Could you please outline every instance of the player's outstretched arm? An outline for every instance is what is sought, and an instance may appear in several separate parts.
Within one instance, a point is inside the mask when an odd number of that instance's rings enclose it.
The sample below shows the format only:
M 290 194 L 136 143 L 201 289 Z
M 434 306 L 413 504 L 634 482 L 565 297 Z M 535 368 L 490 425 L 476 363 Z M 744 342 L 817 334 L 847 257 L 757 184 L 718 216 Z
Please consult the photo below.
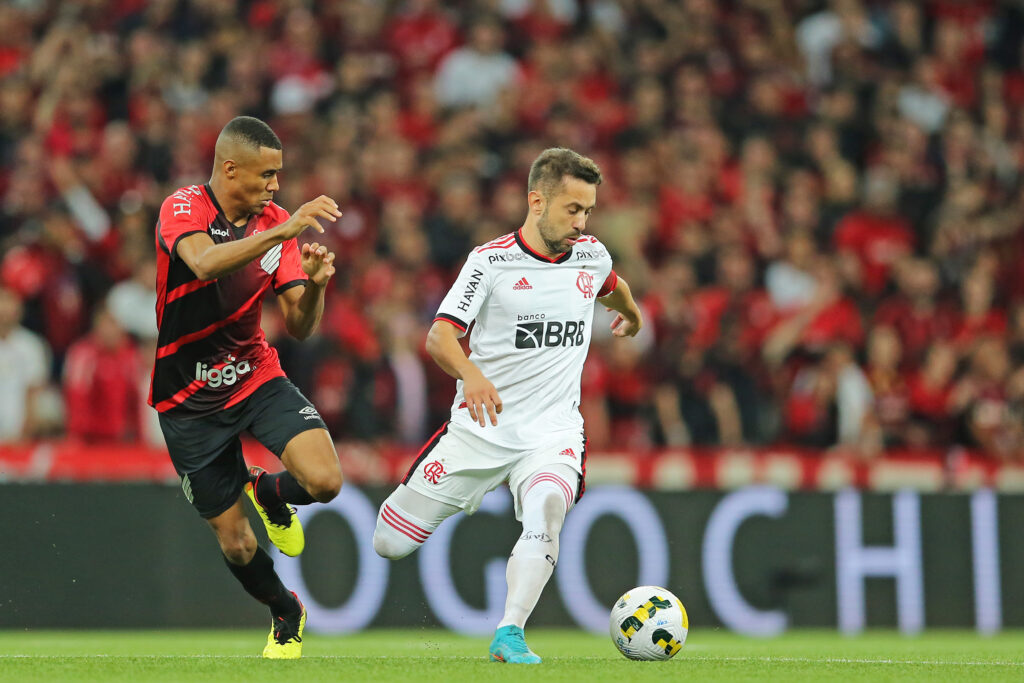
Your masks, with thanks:
M 463 393 L 467 408 L 473 420 L 477 421 L 481 427 L 485 427 L 485 411 L 492 425 L 497 426 L 497 414 L 502 412 L 502 402 L 495 387 L 466 355 L 459 342 L 459 330 L 453 325 L 443 320 L 438 320 L 433 323 L 426 340 L 426 349 L 435 361 L 447 374 L 463 381 Z
M 294 337 L 301 340 L 308 338 L 319 326 L 324 310 L 324 293 L 328 282 L 335 272 L 334 260 L 336 255 L 325 247 L 315 242 L 302 245 L 301 254 L 301 266 L 308 279 L 305 286 L 292 288 L 282 291 L 278 298 L 285 320 L 287 331 Z
M 635 336 L 643 326 L 642 313 L 632 296 L 630 288 L 625 280 L 619 277 L 613 291 L 598 300 L 610 310 L 615 310 L 618 314 L 611 324 L 613 335 L 619 337 Z
M 177 246 L 177 254 L 200 280 L 212 280 L 235 272 L 255 259 L 260 257 L 273 247 L 299 235 L 309 226 L 320 232 L 324 232 L 317 219 L 322 218 L 334 222 L 342 215 L 333 199 L 322 195 L 301 207 L 285 222 L 273 228 L 240 240 L 217 244 L 206 233 L 197 233 L 181 239 Z

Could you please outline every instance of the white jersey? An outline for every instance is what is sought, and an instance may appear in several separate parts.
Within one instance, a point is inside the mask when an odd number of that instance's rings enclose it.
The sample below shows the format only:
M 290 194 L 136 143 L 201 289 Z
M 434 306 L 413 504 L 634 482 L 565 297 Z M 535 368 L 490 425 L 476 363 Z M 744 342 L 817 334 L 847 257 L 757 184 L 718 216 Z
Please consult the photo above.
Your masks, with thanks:
M 570 251 L 553 260 L 535 252 L 523 241 L 520 230 L 475 248 L 439 308 L 436 319 L 446 320 L 465 331 L 475 322 L 469 338 L 470 359 L 494 385 L 504 405 L 496 426 L 474 423 L 464 403 L 463 382 L 458 380 L 451 421 L 469 428 L 483 439 L 502 446 L 524 450 L 540 444 L 559 431 L 582 431 L 583 419 L 579 411 L 581 375 L 590 344 L 595 300 L 613 290 L 617 281 L 607 249 L 595 238 L 584 234 Z

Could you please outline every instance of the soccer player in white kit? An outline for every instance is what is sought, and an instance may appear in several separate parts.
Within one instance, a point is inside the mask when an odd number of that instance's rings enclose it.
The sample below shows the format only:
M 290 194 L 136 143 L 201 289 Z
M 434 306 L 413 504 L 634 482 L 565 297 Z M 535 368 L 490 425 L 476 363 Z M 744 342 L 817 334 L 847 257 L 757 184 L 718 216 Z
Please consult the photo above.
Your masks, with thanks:
M 385 558 L 399 559 L 419 548 L 443 520 L 461 510 L 471 515 L 479 508 L 483 495 L 507 481 L 524 531 L 510 554 L 506 574 L 508 588 L 505 613 L 489 649 L 491 660 L 509 663 L 538 663 L 542 660 L 526 646 L 523 629 L 557 563 L 559 534 L 566 514 L 584 492 L 586 441 L 579 405 L 582 368 L 589 349 L 595 301 L 618 313 L 611 325 L 615 337 L 634 336 L 642 326 L 641 314 L 626 282 L 615 274 L 608 250 L 596 239 L 583 233 L 602 179 L 599 167 L 590 159 L 562 147 L 545 150 L 532 164 L 528 184 L 528 215 L 521 229 L 474 249 L 439 308 L 425 346 L 440 367 L 458 380 L 450 419 L 424 446 L 401 484 L 381 506 L 373 539 L 376 552 Z M 458 341 L 474 322 L 468 358 Z

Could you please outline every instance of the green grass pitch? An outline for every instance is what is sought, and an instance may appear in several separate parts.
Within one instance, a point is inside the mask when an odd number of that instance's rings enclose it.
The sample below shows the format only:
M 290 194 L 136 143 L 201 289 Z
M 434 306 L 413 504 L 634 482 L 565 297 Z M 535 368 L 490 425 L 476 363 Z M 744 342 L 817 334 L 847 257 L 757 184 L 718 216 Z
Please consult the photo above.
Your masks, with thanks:
M 0 631 L 0 681 L 132 681 L 233 681 L 288 680 L 302 683 L 348 681 L 488 681 L 523 680 L 524 675 L 540 675 L 542 681 L 604 681 L 659 680 L 736 681 L 997 681 L 1024 680 L 1024 632 L 1008 632 L 990 638 L 959 631 L 934 631 L 911 639 L 889 632 L 872 632 L 856 637 L 844 637 L 831 632 L 801 630 L 776 639 L 751 640 L 720 631 L 693 631 L 679 656 L 665 663 L 630 662 L 621 657 L 607 638 L 574 631 L 528 630 L 529 643 L 546 661 L 535 668 L 487 662 L 487 639 L 462 637 L 440 630 L 419 630 L 377 630 L 344 637 L 307 634 L 302 661 L 264 661 L 258 656 L 267 634 L 256 631 Z

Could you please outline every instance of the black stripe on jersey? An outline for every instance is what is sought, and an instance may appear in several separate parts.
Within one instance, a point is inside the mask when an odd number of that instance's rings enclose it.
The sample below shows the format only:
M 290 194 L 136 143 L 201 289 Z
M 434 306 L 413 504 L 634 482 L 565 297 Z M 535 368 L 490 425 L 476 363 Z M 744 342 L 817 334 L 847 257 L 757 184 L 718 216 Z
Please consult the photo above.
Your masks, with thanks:
M 229 311 L 226 316 L 221 310 L 220 295 L 217 286 L 206 286 L 183 295 L 165 304 L 163 316 L 164 323 L 161 327 L 161 332 L 167 330 L 168 335 L 173 330 L 179 332 L 175 338 L 165 338 L 160 334 L 159 347 L 174 343 L 177 338 L 196 332 L 222 320 L 236 311 Z
M 228 328 L 221 328 L 203 338 L 184 345 L 171 354 L 155 360 L 153 377 L 152 398 L 153 403 L 157 404 L 171 397 L 189 385 L 195 378 L 193 373 L 197 362 L 208 362 L 219 354 L 223 354 L 234 347 L 237 341 L 231 337 Z
M 553 260 L 545 257 L 535 251 L 527 245 L 520 235 L 520 230 L 514 233 L 516 243 L 522 248 L 525 253 L 542 262 L 547 263 L 559 264 L 568 261 L 572 255 L 573 249 L 571 248 L 559 257 Z
M 171 250 L 169 251 L 169 255 L 172 260 L 180 260 L 176 251 L 177 245 L 183 238 L 196 234 L 209 234 L 204 230 L 193 230 L 181 234 L 176 238 Z
M 158 217 L 155 228 L 156 234 L 156 238 L 164 252 L 170 254 L 170 250 L 168 248 L 162 235 L 161 226 L 161 222 Z
M 212 189 L 208 183 L 203 185 L 203 188 L 207 196 L 213 205 L 218 214 L 224 214 L 222 209 L 218 202 Z
M 582 474 L 579 477 L 579 482 L 578 491 L 575 501 L 577 504 L 584 494 L 586 488 L 586 484 L 585 480 L 586 476 L 586 464 L 587 448 L 589 441 L 584 432 L 584 443 L 580 458 Z
M 308 281 L 307 279 L 296 279 L 285 283 L 279 287 L 274 288 L 274 292 L 279 295 L 283 292 L 293 287 L 301 285 L 305 286 Z
M 420 464 L 429 454 L 434 448 L 440 440 L 447 432 L 450 422 L 445 422 L 441 428 L 431 437 L 421 450 L 416 459 L 410 467 L 402 481 L 403 484 L 407 484 L 415 471 Z
M 177 260 L 176 246 L 185 237 L 195 234 L 205 232 L 202 230 L 194 230 L 183 233 L 176 238 L 174 243 L 171 248 L 168 247 L 162 235 L 161 224 L 160 220 L 158 219 L 155 226 L 157 240 L 164 251 L 170 256 L 172 261 Z
M 169 294 L 182 285 L 192 282 L 198 279 L 197 277 L 184 261 L 177 259 L 170 259 L 167 271 L 166 294 Z
M 435 318 L 435 320 L 442 319 L 454 324 L 460 328 L 464 332 L 469 328 L 467 323 L 452 315 L 444 313 L 438 313 Z

